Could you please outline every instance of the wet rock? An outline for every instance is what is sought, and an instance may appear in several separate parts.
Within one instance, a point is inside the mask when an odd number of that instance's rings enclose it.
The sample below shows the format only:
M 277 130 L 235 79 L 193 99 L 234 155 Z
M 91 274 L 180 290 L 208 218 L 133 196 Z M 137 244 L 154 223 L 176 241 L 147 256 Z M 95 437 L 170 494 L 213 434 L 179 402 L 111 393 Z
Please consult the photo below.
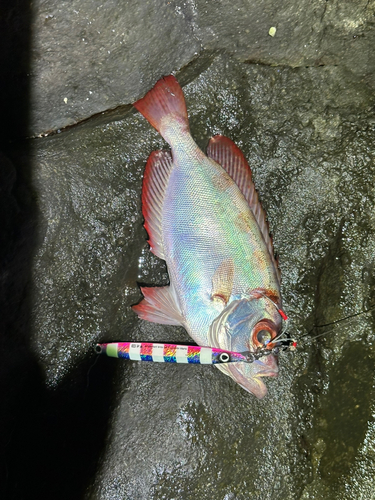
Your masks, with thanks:
M 372 70 L 372 6 L 367 2 L 276 6 L 272 3 L 253 6 L 250 17 L 244 5 L 222 2 L 219 7 L 200 1 L 125 6 L 88 4 L 37 5 L 32 60 L 32 132 L 39 133 L 73 124 L 103 110 L 107 112 L 61 133 L 11 146 L 2 162 L 3 243 L 1 275 L 4 325 L 2 377 L 4 406 L 2 456 L 4 498 L 171 499 L 200 499 L 372 498 L 374 456 L 374 254 L 374 97 L 367 78 Z M 211 136 L 220 132 L 232 138 L 243 150 L 252 167 L 255 183 L 267 213 L 283 278 L 284 307 L 292 320 L 288 331 L 300 341 L 298 352 L 280 357 L 280 376 L 267 382 L 269 395 L 260 402 L 214 368 L 127 363 L 94 355 L 93 345 L 101 340 L 190 341 L 184 329 L 139 322 L 129 307 L 141 298 L 137 283 L 162 285 L 168 283 L 166 265 L 149 252 L 142 223 L 140 199 L 143 168 L 150 152 L 167 146 L 142 117 L 127 106 L 110 109 L 138 98 L 164 73 L 179 69 L 198 53 L 202 54 L 178 74 L 186 95 L 192 134 L 203 149 Z M 156 29 L 155 19 L 161 19 L 167 30 Z M 277 27 L 274 38 L 267 35 L 271 25 Z
M 334 330 L 313 342 L 301 341 L 298 354 L 282 357 L 280 378 L 268 381 L 269 396 L 260 403 L 218 371 L 208 367 L 164 366 L 99 359 L 95 366 L 76 375 L 80 389 L 115 364 L 109 421 L 105 424 L 108 432 L 95 479 L 86 479 L 87 498 L 99 499 L 132 498 L 249 498 L 293 498 L 325 490 L 331 499 L 349 489 L 354 496 L 366 490 L 366 480 L 360 487 L 354 482 L 359 456 L 369 472 L 373 462 L 365 444 L 369 439 L 373 390 L 369 377 L 374 358 L 369 332 L 373 326 L 371 291 L 375 250 L 370 209 L 374 203 L 374 190 L 367 180 L 373 176 L 374 160 L 372 96 L 361 83 L 341 68 L 279 68 L 237 63 L 222 55 L 184 87 L 193 135 L 203 148 L 212 134 L 222 133 L 234 139 L 252 164 L 255 183 L 268 214 L 282 273 L 285 307 L 292 319 L 291 335 L 315 335 Z M 147 248 L 140 209 L 141 178 L 147 155 L 166 144 L 138 113 L 128 112 L 108 123 L 94 122 L 52 137 L 32 142 L 33 187 L 40 212 L 33 269 L 33 326 L 31 344 L 49 391 L 58 391 L 80 365 L 88 367 L 92 345 L 99 340 L 190 341 L 183 329 L 139 322 L 128 307 L 140 298 L 137 282 L 162 284 L 168 282 L 164 263 L 152 256 Z M 345 437 L 355 422 L 358 431 L 345 441 Z M 98 422 L 88 418 L 88 426 Z
M 294 67 L 337 65 L 363 78 L 368 85 L 372 85 L 375 60 L 372 48 L 374 44 L 374 6 L 365 0 L 327 3 L 318 1 L 280 2 L 269 0 L 260 4 L 243 2 L 199 0 L 195 2 L 184 2 L 177 0 L 166 2 L 158 0 L 151 2 L 128 2 L 122 5 L 115 2 L 37 2 L 33 4 L 33 21 L 30 83 L 32 100 L 30 135 L 42 134 L 71 125 L 96 114 L 133 102 L 140 97 L 162 76 L 178 70 L 202 54 L 223 51 L 242 61 L 257 62 L 268 65 L 284 65 Z M 269 27 L 276 27 L 275 37 L 269 36 Z
M 107 455 L 103 460 L 88 498 L 211 498 L 215 497 L 244 499 L 256 494 L 259 498 L 291 498 L 322 493 L 330 498 L 339 498 L 347 493 L 358 497 L 370 487 L 373 458 L 366 444 L 369 440 L 373 393 L 371 376 L 375 353 L 368 332 L 373 330 L 373 318 L 364 305 L 370 291 L 359 278 L 374 262 L 374 225 L 368 218 L 375 194 L 365 179 L 372 178 L 374 165 L 373 151 L 372 98 L 358 80 L 348 78 L 345 72 L 337 68 L 280 69 L 234 63 L 219 57 L 212 66 L 185 88 L 193 135 L 203 148 L 211 134 L 222 133 L 235 139 L 250 160 L 257 188 L 267 210 L 283 276 L 285 306 L 293 319 L 291 331 L 295 336 L 328 334 L 313 343 L 301 341 L 300 351 L 293 357 L 281 358 L 281 374 L 277 380 L 268 382 L 269 396 L 264 402 L 256 401 L 220 374 L 202 367 L 193 372 L 187 368 L 152 368 L 134 365 L 131 379 L 124 378 L 125 391 L 113 417 Z M 166 340 L 159 327 L 143 324 L 138 339 Z M 360 456 L 365 470 L 361 486 L 354 481 Z M 358 243 L 365 224 L 366 244 Z M 356 431 L 345 437 L 355 424 Z M 358 340 L 362 339 L 362 358 Z
M 33 75 L 31 79 L 33 110 L 31 121 L 31 134 L 39 134 L 71 125 L 93 115 L 124 104 L 132 103 L 144 93 L 152 82 L 190 62 L 200 48 L 199 41 L 194 37 L 190 23 L 168 2 L 132 2 L 120 3 L 111 1 L 103 3 L 74 1 L 66 3 L 38 2 L 34 8 L 34 37 L 32 55 Z

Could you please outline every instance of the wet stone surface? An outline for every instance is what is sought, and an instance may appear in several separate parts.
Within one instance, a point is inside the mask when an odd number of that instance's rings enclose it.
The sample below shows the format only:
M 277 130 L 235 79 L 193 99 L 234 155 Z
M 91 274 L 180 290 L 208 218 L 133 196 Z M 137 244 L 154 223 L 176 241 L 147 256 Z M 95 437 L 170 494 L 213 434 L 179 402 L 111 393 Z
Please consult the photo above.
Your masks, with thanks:
M 96 358 L 91 347 L 98 341 L 130 340 L 188 342 L 190 338 L 183 329 L 141 322 L 129 308 L 141 298 L 137 283 L 165 285 L 168 281 L 165 264 L 149 252 L 142 223 L 140 198 L 143 169 L 150 151 L 167 146 L 139 114 L 129 111 L 108 121 L 90 122 L 52 137 L 30 141 L 28 156 L 32 166 L 30 179 L 35 209 L 36 231 L 31 280 L 32 328 L 30 347 L 40 374 L 40 384 L 47 395 L 39 398 L 41 413 L 51 411 L 53 397 L 69 404 L 59 430 L 49 421 L 48 433 L 68 437 L 80 418 L 80 449 L 96 444 L 85 468 L 81 463 L 70 491 L 63 478 L 72 472 L 66 462 L 76 453 L 73 442 L 58 442 L 52 454 L 61 473 L 39 485 L 37 469 L 34 487 L 41 498 L 82 498 L 104 500 L 178 499 L 267 500 L 324 498 L 373 499 L 374 446 L 374 309 L 374 230 L 375 118 L 373 97 L 361 81 L 339 67 L 281 68 L 235 62 L 228 56 L 218 56 L 184 86 L 192 134 L 203 149 L 213 134 L 226 134 L 240 146 L 252 167 L 255 183 L 268 215 L 283 278 L 284 307 L 291 319 L 289 332 L 300 341 L 297 353 L 280 356 L 280 376 L 267 382 L 269 395 L 260 402 L 214 368 L 195 366 L 169 366 Z M 25 156 L 13 150 L 12 159 L 22 173 Z M 42 434 L 43 419 L 34 428 L 35 439 Z M 47 464 L 50 450 L 42 448 L 43 459 Z M 309 338 L 327 333 L 312 342 Z
M 37 0 L 23 12 L 32 14 L 30 69 L 23 75 L 30 89 L 31 103 L 29 126 L 29 136 L 34 136 L 63 128 L 110 109 L 131 103 L 142 96 L 160 77 L 187 65 L 195 58 L 201 58 L 207 52 L 225 52 L 237 60 L 272 65 L 284 65 L 294 67 L 338 65 L 363 79 L 364 84 L 374 87 L 375 58 L 373 48 L 375 40 L 374 19 L 374 2 L 369 0 L 337 0 L 328 2 L 320 0 L 285 0 L 281 3 L 277 0 L 265 0 L 258 2 L 224 0 L 166 1 L 162 0 L 117 2 L 110 0 L 99 2 L 91 0 L 49 1 Z M 19 87 L 19 75 L 12 58 L 9 71 Z M 277 29 L 274 38 L 269 35 L 270 27 Z M 17 21 L 17 30 L 24 20 Z

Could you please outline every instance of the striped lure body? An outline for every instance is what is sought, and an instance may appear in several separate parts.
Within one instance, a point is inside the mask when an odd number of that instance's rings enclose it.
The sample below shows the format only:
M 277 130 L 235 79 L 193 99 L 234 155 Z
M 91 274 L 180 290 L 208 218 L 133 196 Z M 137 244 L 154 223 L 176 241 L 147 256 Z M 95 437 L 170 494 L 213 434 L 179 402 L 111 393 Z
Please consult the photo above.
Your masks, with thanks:
M 281 326 L 280 310 L 281 306 L 279 274 L 266 219 L 253 183 L 250 169 L 241 151 L 231 140 L 223 136 L 215 136 L 209 142 L 206 155 L 199 148 L 190 134 L 186 107 L 182 90 L 173 75 L 159 81 L 146 95 L 134 105 L 158 131 L 171 147 L 171 151 L 154 151 L 147 160 L 142 189 L 142 208 L 151 251 L 166 262 L 171 285 L 163 287 L 145 287 L 141 289 L 145 299 L 132 308 L 140 318 L 158 323 L 183 326 L 198 345 L 236 352 L 255 352 L 279 334 Z M 217 363 L 217 367 L 248 391 L 261 398 L 267 393 L 262 378 L 266 376 L 276 376 L 278 371 L 277 361 L 273 354 L 258 359 L 253 363 Z
M 214 364 L 234 362 L 246 362 L 247 358 L 243 354 L 223 350 L 215 348 L 196 346 L 188 346 L 172 344 L 148 343 L 124 342 L 120 343 L 98 344 L 97 351 L 104 353 L 112 357 L 123 358 L 128 360 L 161 362 L 168 363 L 207 364 Z

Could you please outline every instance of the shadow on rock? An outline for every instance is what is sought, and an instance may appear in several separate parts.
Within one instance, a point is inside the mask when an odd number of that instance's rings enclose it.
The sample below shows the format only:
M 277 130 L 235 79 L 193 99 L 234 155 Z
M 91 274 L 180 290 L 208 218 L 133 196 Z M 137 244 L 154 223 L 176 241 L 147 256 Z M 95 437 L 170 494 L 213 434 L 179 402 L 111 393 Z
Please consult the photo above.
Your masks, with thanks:
M 19 375 L 8 381 L 13 390 L 13 400 L 8 408 L 11 413 L 8 417 L 5 453 L 2 462 L 2 498 L 13 499 L 37 498 L 74 499 L 82 498 L 85 490 L 95 474 L 98 460 L 105 440 L 110 412 L 111 389 L 114 364 L 110 360 L 94 358 L 90 355 L 80 363 L 76 370 L 70 373 L 57 389 L 50 390 L 45 386 L 42 374 L 34 361 L 25 354 L 24 359 L 25 363 L 23 375 Z
M 94 354 L 90 355 L 53 391 L 45 386 L 44 376 L 31 347 L 31 319 L 32 299 L 30 292 L 32 258 L 35 251 L 36 227 L 36 205 L 29 181 L 31 174 L 30 150 L 27 142 L 29 113 L 29 71 L 31 4 L 23 0 L 16 2 L 6 1 L 1 4 L 0 29 L 0 44 L 1 84 L 0 105 L 1 118 L 0 133 L 0 259 L 0 387 L 2 399 L 0 410 L 0 498 L 9 500 L 58 498 L 70 499 L 81 498 L 89 480 L 93 474 L 104 442 L 108 419 L 112 369 L 104 359 L 92 366 Z M 17 157 L 21 151 L 23 157 L 22 168 L 16 169 L 11 160 L 14 153 Z

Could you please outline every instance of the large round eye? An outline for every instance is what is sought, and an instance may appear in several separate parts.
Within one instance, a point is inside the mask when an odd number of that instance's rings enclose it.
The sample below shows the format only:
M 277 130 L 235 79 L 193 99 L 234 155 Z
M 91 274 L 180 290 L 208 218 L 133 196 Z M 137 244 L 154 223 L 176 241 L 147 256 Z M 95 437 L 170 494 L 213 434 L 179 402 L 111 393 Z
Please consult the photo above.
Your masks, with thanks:
M 265 345 L 269 343 L 272 338 L 272 337 L 271 333 L 267 330 L 260 330 L 257 334 L 257 340 L 260 344 Z
M 277 334 L 276 330 L 276 326 L 271 320 L 265 319 L 258 322 L 254 327 L 252 331 L 252 341 L 255 346 L 259 347 L 263 347 L 267 346 Z

